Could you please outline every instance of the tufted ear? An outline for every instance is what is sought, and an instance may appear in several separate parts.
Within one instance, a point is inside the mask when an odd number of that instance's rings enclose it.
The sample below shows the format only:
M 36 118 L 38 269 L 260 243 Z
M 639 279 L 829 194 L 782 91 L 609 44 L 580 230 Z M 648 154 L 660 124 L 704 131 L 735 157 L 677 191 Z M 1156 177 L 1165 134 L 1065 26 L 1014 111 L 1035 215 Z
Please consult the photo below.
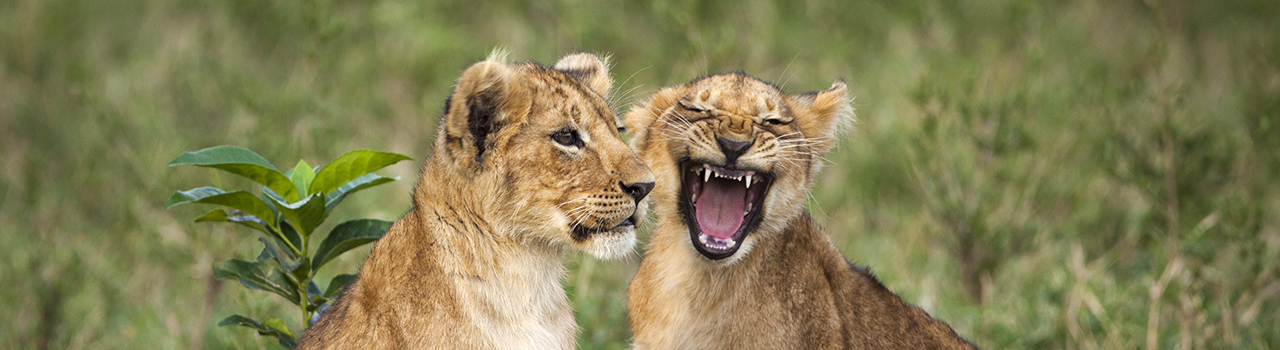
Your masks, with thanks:
M 816 151 L 821 154 L 828 152 L 835 144 L 835 138 L 854 120 L 854 111 L 849 98 L 847 85 L 842 81 L 836 81 L 828 90 L 809 93 L 791 97 L 798 108 L 793 108 L 798 125 L 805 136 L 816 141 Z
M 607 98 L 612 87 L 613 81 L 609 74 L 608 67 L 608 56 L 602 59 L 591 53 L 574 53 L 566 56 L 562 58 L 555 64 L 553 68 L 574 77 L 585 86 L 598 94 L 603 98 Z
M 493 147 L 495 134 L 505 126 L 515 123 L 528 109 L 531 102 L 531 97 L 518 72 L 498 58 L 492 57 L 486 60 L 475 64 L 468 68 L 459 79 L 457 86 L 447 102 L 445 117 L 445 130 L 448 138 L 447 151 L 455 163 L 462 167 L 476 169 L 483 161 L 487 151 Z

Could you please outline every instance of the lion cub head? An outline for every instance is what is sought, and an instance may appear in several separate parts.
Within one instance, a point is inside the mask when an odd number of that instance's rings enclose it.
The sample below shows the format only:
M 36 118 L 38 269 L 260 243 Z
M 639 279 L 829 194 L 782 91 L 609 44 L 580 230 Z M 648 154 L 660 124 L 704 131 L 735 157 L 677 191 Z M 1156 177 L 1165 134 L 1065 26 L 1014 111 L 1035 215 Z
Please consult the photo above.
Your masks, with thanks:
M 711 261 L 731 263 L 747 253 L 763 237 L 778 234 L 791 219 L 802 213 L 809 187 L 822 164 L 821 157 L 832 148 L 838 127 L 852 119 L 853 113 L 844 82 L 836 82 L 829 90 L 799 95 L 787 95 L 773 85 L 742 73 L 730 73 L 701 78 L 682 86 L 666 88 L 655 94 L 645 105 L 635 108 L 627 115 L 626 122 L 636 133 L 632 145 L 660 179 L 652 197 L 660 220 L 678 221 L 687 228 L 691 247 Z
M 423 186 L 455 186 L 463 197 L 474 197 L 476 215 L 513 240 L 525 243 L 540 243 L 550 247 L 575 247 L 601 258 L 611 258 L 630 252 L 635 245 L 635 225 L 643 216 L 637 213 L 637 205 L 653 187 L 654 178 L 648 169 L 620 139 L 620 122 L 605 100 L 612 83 L 605 62 L 592 54 L 581 53 L 566 56 L 551 68 L 532 63 L 507 64 L 494 57 L 467 68 L 446 104 L 436 145 L 435 160 L 452 174 L 433 177 L 442 183 L 419 184 Z

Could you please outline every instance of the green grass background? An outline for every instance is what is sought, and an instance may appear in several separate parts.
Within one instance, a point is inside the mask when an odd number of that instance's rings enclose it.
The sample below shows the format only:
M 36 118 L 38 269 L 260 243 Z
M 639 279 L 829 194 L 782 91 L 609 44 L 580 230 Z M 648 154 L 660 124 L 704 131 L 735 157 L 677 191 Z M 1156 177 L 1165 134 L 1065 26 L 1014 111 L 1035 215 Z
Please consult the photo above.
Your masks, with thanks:
M 576 49 L 612 55 L 618 85 L 614 108 L 624 111 L 656 89 L 711 73 L 742 70 L 798 93 L 825 88 L 843 78 L 855 96 L 859 121 L 834 152 L 811 197 L 810 209 L 849 259 L 872 268 L 886 285 L 986 349 L 1094 348 L 1117 349 L 1280 348 L 1280 1 L 1132 1 L 620 1 L 268 1 L 0 0 L 0 320 L 0 349 L 172 349 L 277 348 L 270 339 L 213 324 L 233 312 L 259 317 L 283 314 L 296 332 L 297 312 L 275 297 L 211 278 L 211 264 L 230 257 L 251 257 L 257 245 L 252 232 L 227 225 L 191 223 L 204 207 L 162 208 L 170 192 L 210 184 L 249 189 L 252 184 L 203 169 L 164 167 L 178 153 L 224 143 L 250 147 L 285 169 L 301 158 L 318 165 L 352 149 L 390 150 L 423 159 L 430 151 L 437 116 L 459 72 L 497 47 L 508 48 L 513 59 L 549 63 Z M 566 286 L 580 326 L 580 349 L 621 349 L 629 340 L 623 292 L 640 259 L 599 261 L 574 253 L 567 260 Z M 394 219 L 407 210 L 419 163 L 405 162 L 381 172 L 407 179 L 351 198 L 329 223 L 360 217 Z M 367 247 L 326 268 L 322 277 L 356 270 L 367 253 Z

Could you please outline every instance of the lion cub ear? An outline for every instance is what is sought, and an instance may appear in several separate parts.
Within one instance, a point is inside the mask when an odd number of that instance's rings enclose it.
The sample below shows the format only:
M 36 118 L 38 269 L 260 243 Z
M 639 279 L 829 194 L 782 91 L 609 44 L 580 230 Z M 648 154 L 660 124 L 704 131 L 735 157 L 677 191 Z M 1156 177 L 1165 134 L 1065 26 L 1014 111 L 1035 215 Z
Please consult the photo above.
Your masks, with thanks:
M 568 55 L 562 58 L 552 68 L 572 76 L 585 86 L 598 94 L 603 98 L 607 98 L 612 87 L 613 82 L 608 70 L 608 56 L 602 59 L 595 55 L 590 53 L 578 53 Z
M 816 151 L 823 155 L 834 146 L 836 136 L 852 123 L 854 118 L 854 111 L 848 95 L 848 87 L 842 80 L 838 80 L 829 89 L 791 97 L 798 106 L 792 110 L 796 115 L 796 121 L 803 134 L 808 138 L 816 141 Z
M 457 86 L 448 101 L 445 118 L 445 131 L 448 135 L 447 150 L 451 158 L 462 167 L 476 169 L 482 164 L 487 151 L 494 146 L 496 135 L 504 126 L 516 123 L 528 109 L 531 102 L 531 97 L 519 72 L 502 61 L 500 57 L 491 56 L 489 59 L 475 64 L 468 68 L 459 79 Z

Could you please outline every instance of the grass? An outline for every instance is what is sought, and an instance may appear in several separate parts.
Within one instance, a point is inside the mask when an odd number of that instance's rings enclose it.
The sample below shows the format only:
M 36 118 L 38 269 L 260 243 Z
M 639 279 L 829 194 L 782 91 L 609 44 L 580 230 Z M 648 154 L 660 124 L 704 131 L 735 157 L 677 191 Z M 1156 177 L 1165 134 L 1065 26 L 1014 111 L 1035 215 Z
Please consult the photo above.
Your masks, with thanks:
M 241 189 L 250 185 L 203 170 L 163 167 L 178 153 L 223 143 L 250 147 L 283 167 L 301 157 L 314 165 L 361 147 L 426 157 L 444 99 L 461 69 L 501 46 L 517 59 L 548 63 L 575 49 L 612 54 L 618 85 L 614 108 L 625 110 L 658 88 L 710 73 L 743 70 L 797 93 L 825 88 L 844 78 L 855 97 L 860 122 L 831 155 L 809 205 L 849 259 L 872 268 L 891 289 L 945 321 L 983 348 L 1280 348 L 1280 159 L 1280 5 L 1273 1 L 886 2 L 754 1 L 735 3 L 680 1 L 419 2 L 255 1 L 14 0 L 0 3 L 0 282 L 0 348 L 275 348 L 271 340 L 213 325 L 227 314 L 277 315 L 285 303 L 211 278 L 212 262 L 252 253 L 255 242 L 245 229 L 192 223 L 200 208 L 162 209 L 169 193 L 215 181 Z M 625 349 L 629 338 L 623 294 L 640 258 L 601 262 L 573 253 L 564 282 L 581 325 L 580 349 Z M 418 165 L 406 162 L 383 172 L 409 179 L 353 198 L 331 221 L 360 217 L 394 219 L 405 212 Z M 368 248 L 329 266 L 325 276 L 357 269 Z

